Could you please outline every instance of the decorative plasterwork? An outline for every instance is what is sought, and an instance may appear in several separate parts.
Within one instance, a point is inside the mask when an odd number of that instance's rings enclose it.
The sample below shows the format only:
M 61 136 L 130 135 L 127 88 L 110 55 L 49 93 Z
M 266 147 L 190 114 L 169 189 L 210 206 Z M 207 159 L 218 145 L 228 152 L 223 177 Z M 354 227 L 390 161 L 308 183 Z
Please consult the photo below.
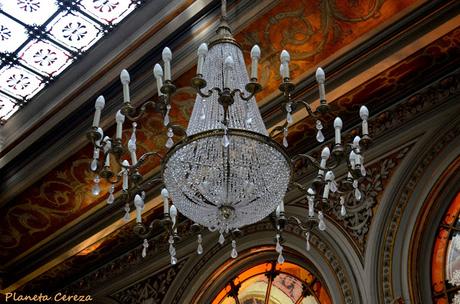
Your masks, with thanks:
M 126 304 L 131 303 L 133 304 L 138 303 L 144 303 L 157 304 L 161 303 L 169 289 L 169 288 L 187 261 L 183 260 L 175 265 L 155 273 L 147 279 L 137 283 L 114 294 L 111 297 L 115 299 L 120 303 Z
M 383 239 L 381 264 L 379 272 L 381 275 L 382 284 L 379 284 L 383 297 L 384 303 L 391 303 L 395 297 L 392 287 L 392 280 L 393 272 L 392 263 L 394 248 L 398 230 L 400 226 L 401 217 L 404 212 L 418 182 L 425 173 L 427 168 L 441 151 L 453 141 L 456 137 L 460 136 L 460 123 L 457 123 L 446 132 L 435 140 L 432 146 L 424 148 L 426 152 L 413 168 L 412 174 L 407 180 L 404 187 L 400 192 L 397 197 L 392 208 L 391 213 L 388 217 L 390 221 L 386 223 L 386 228 L 384 231 Z M 458 96 L 460 95 L 460 82 L 459 73 L 448 77 L 442 80 L 434 86 L 424 91 L 411 99 L 419 103 L 419 107 L 411 108 L 415 111 L 420 107 Z
M 412 146 L 408 146 L 400 149 L 388 156 L 378 161 L 366 166 L 367 174 L 363 181 L 359 183 L 359 188 L 362 194 L 362 199 L 359 201 L 356 200 L 353 192 L 349 193 L 345 196 L 345 200 L 347 208 L 347 213 L 344 217 L 340 215 L 340 204 L 328 214 L 345 227 L 347 232 L 351 235 L 352 239 L 356 242 L 362 256 L 365 252 L 367 237 L 372 220 L 386 186 L 402 160 L 408 153 Z

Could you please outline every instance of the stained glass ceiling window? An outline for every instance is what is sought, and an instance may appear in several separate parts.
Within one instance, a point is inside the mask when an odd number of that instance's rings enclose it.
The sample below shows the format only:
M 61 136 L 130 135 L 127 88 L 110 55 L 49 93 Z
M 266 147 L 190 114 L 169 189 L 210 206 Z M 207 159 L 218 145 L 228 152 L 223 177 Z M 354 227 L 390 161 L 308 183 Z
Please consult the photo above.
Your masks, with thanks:
M 105 36 L 118 24 L 146 0 L 0 0 L 0 123 L 3 123 L 41 91 L 68 67 L 82 56 L 98 41 Z
M 222 289 L 214 299 L 212 304 L 332 304 L 331 300 L 327 290 L 320 280 L 307 270 L 293 263 L 286 262 L 281 265 L 275 262 L 268 262 L 253 267 L 241 273 L 234 279 L 229 282 L 224 289 Z

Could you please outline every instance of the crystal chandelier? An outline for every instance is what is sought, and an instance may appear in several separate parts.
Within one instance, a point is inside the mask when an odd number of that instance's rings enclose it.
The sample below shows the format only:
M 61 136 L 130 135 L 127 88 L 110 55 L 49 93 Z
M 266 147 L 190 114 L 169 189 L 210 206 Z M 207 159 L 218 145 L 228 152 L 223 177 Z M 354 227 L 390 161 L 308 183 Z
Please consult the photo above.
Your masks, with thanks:
M 319 85 L 320 104 L 314 112 L 307 102 L 290 98 L 295 86 L 290 80 L 289 53 L 283 49 L 280 56 L 281 62 L 280 70 L 282 81 L 279 88 L 283 95 L 282 109 L 286 115 L 286 122 L 268 134 L 254 96 L 263 89 L 258 82 L 258 62 L 262 56 L 257 44 L 251 50 L 251 68 L 250 79 L 247 73 L 241 48 L 232 36 L 231 31 L 226 21 L 226 2 L 222 2 L 222 19 L 216 37 L 209 45 L 203 44 L 198 49 L 197 74 L 191 81 L 197 95 L 187 130 L 170 121 L 171 99 L 176 89 L 171 80 L 171 50 L 166 47 L 162 54 L 164 69 L 157 63 L 154 68 L 158 91 L 158 100 L 145 102 L 138 110 L 131 105 L 129 90 L 130 77 L 126 70 L 122 71 L 120 77 L 123 88 L 124 103 L 116 115 L 117 128 L 114 139 L 106 136 L 98 125 L 105 102 L 101 95 L 96 101 L 93 124 L 88 136 L 94 145 L 94 151 L 91 169 L 95 174 L 93 193 L 98 196 L 100 177 L 106 179 L 111 185 L 107 202 L 114 203 L 115 185 L 121 184 L 122 191 L 117 201 L 124 205 L 125 219 L 129 222 L 131 203 L 136 207 L 136 221 L 135 232 L 144 239 L 142 255 L 146 255 L 148 237 L 164 228 L 169 232 L 171 263 L 177 263 L 175 243 L 179 238 L 177 232 L 177 218 L 179 212 L 195 223 L 193 227 L 198 235 L 198 255 L 203 252 L 201 231 L 205 228 L 219 233 L 219 243 L 224 244 L 226 235 L 232 238 L 231 257 L 237 258 L 236 241 L 242 227 L 258 222 L 268 217 L 272 220 L 276 235 L 275 240 L 279 263 L 283 263 L 282 232 L 287 222 L 297 225 L 304 231 L 308 250 L 311 229 L 326 230 L 323 211 L 340 206 L 340 215 L 345 216 L 346 212 L 345 193 L 353 191 L 357 201 L 362 198 L 357 184 L 366 173 L 360 147 L 370 145 L 367 122 L 369 112 L 363 105 L 360 110 L 362 121 L 362 137 L 356 136 L 351 144 L 341 145 L 342 120 L 337 117 L 334 122 L 335 136 L 331 151 L 327 145 L 323 148 L 320 161 L 304 153 L 290 158 L 286 152 L 288 129 L 293 122 L 292 113 L 300 107 L 304 107 L 312 118 L 316 118 L 317 142 L 324 142 L 320 115 L 329 111 L 325 96 L 325 73 L 318 67 L 316 78 Z M 136 122 L 150 108 L 162 114 L 167 132 L 166 147 L 170 150 L 164 156 L 155 151 L 147 152 L 138 158 L 136 140 Z M 145 226 L 142 222 L 145 194 L 144 190 L 161 181 L 165 187 L 161 192 L 164 203 L 164 217 Z M 305 192 L 308 203 L 308 212 L 304 219 L 285 215 L 283 199 L 290 184 Z M 302 158 L 317 168 L 318 174 L 310 187 L 292 181 L 292 163 Z M 162 164 L 161 178 L 145 180 L 138 169 L 151 157 L 161 158 Z M 345 161 L 349 169 L 348 176 L 337 183 L 332 169 Z M 123 124 L 126 118 L 132 121 L 132 135 L 125 145 L 122 141 Z M 280 132 L 283 136 L 282 145 L 273 139 Z M 113 158 L 122 171 L 113 172 Z M 338 199 L 330 197 L 331 192 L 339 193 Z M 174 136 L 182 137 L 177 143 L 172 142 Z

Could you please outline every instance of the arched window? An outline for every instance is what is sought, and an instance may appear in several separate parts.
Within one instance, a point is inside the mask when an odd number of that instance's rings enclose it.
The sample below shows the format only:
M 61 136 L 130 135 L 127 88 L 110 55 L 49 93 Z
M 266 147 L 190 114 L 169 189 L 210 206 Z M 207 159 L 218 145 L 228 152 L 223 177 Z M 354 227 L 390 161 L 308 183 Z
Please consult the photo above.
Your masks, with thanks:
M 460 304 L 460 191 L 449 207 L 438 228 L 437 235 L 433 249 L 431 278 L 432 282 L 432 291 L 434 303 L 440 304 L 449 303 Z
M 281 265 L 274 262 L 267 262 L 252 267 L 244 271 L 226 285 L 213 300 L 212 304 L 317 304 L 332 303 L 328 291 L 322 282 L 309 271 L 293 263 L 286 262 Z

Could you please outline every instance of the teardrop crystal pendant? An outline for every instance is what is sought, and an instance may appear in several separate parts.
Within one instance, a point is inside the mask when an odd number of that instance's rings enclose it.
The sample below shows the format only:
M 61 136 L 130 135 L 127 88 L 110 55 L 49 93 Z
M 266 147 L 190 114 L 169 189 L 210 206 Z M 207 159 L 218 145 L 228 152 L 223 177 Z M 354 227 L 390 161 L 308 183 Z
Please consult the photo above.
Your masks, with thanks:
M 278 264 L 280 264 L 280 265 L 284 263 L 285 261 L 285 259 L 283 255 L 281 254 L 283 253 L 280 253 L 277 260 Z
M 357 188 L 355 188 L 354 195 L 355 195 L 355 199 L 359 201 L 360 199 L 361 201 L 362 195 L 359 189 Z
M 286 121 L 288 124 L 292 124 L 293 123 L 293 119 L 291 114 L 289 111 L 286 116 Z
M 310 251 L 311 246 L 310 245 L 310 232 L 306 232 L 306 250 L 309 251 Z
M 321 130 L 318 130 L 316 137 L 316 140 L 321 143 L 324 142 L 325 139 L 323 134 Z
M 168 138 L 168 139 L 165 145 L 166 148 L 171 148 L 174 144 L 173 140 L 171 139 L 173 138 Z
M 361 174 L 363 177 L 366 176 L 366 172 L 367 173 L 365 168 L 363 164 L 362 163 L 360 168 Z
M 330 191 L 334 193 L 337 192 L 338 188 L 337 189 L 337 184 L 334 179 L 330 184 Z
M 326 230 L 326 225 L 324 221 L 324 216 L 322 212 L 323 211 L 319 211 L 318 213 L 318 217 L 319 221 L 318 228 L 321 232 L 322 231 Z
M 177 263 L 177 258 L 174 256 L 172 256 L 171 259 L 171 265 L 176 265 Z
M 234 260 L 236 257 L 237 259 L 238 253 L 236 249 L 236 241 L 234 240 L 232 240 L 232 245 L 231 256 Z
M 90 166 L 91 171 L 96 171 L 98 166 L 98 162 L 97 159 L 93 159 Z
M 164 117 L 164 126 L 168 126 L 170 122 L 170 118 L 168 112 Z
M 228 134 L 224 134 L 222 141 L 222 145 L 226 148 L 230 145 L 230 141 L 227 135 Z
M 147 249 L 149 245 L 147 239 L 144 239 L 143 244 L 142 257 L 145 258 L 147 254 Z
M 340 212 L 341 216 L 345 216 L 346 214 L 346 209 L 344 205 L 341 206 L 341 211 Z
M 107 199 L 107 204 L 109 204 L 109 205 L 113 203 L 115 199 L 113 193 L 110 193 Z
M 94 181 L 94 184 L 92 188 L 92 193 L 94 196 L 98 196 L 100 193 L 100 184 L 99 186 L 100 179 L 98 175 L 96 175 L 93 181 Z
M 219 237 L 219 241 L 218 239 L 219 244 L 222 244 L 220 245 L 224 244 L 225 240 L 224 235 L 221 233 Z
M 287 139 L 288 133 L 288 128 L 284 128 L 283 133 L 283 145 L 286 149 L 288 147 L 288 143 Z
M 114 202 L 115 198 L 114 197 L 114 193 L 113 195 L 114 191 L 115 185 L 112 184 L 109 191 L 109 195 L 107 199 L 107 204 L 112 204 Z
M 283 248 L 279 241 L 280 237 L 280 236 L 278 233 L 276 236 L 276 246 L 275 248 L 276 252 L 281 253 L 283 249 Z
M 197 242 L 198 242 L 197 250 L 197 254 L 200 255 L 203 253 L 202 239 L 202 235 L 200 234 L 198 234 Z
M 123 218 L 124 221 L 126 222 L 130 221 L 130 208 L 128 203 L 127 203 L 124 208 L 125 214 Z
M 323 129 L 323 126 L 320 120 L 317 120 L 316 123 L 316 128 L 318 131 L 316 137 L 317 141 L 320 142 L 320 143 L 324 141 L 324 139 L 325 139 L 323 134 L 321 130 Z

